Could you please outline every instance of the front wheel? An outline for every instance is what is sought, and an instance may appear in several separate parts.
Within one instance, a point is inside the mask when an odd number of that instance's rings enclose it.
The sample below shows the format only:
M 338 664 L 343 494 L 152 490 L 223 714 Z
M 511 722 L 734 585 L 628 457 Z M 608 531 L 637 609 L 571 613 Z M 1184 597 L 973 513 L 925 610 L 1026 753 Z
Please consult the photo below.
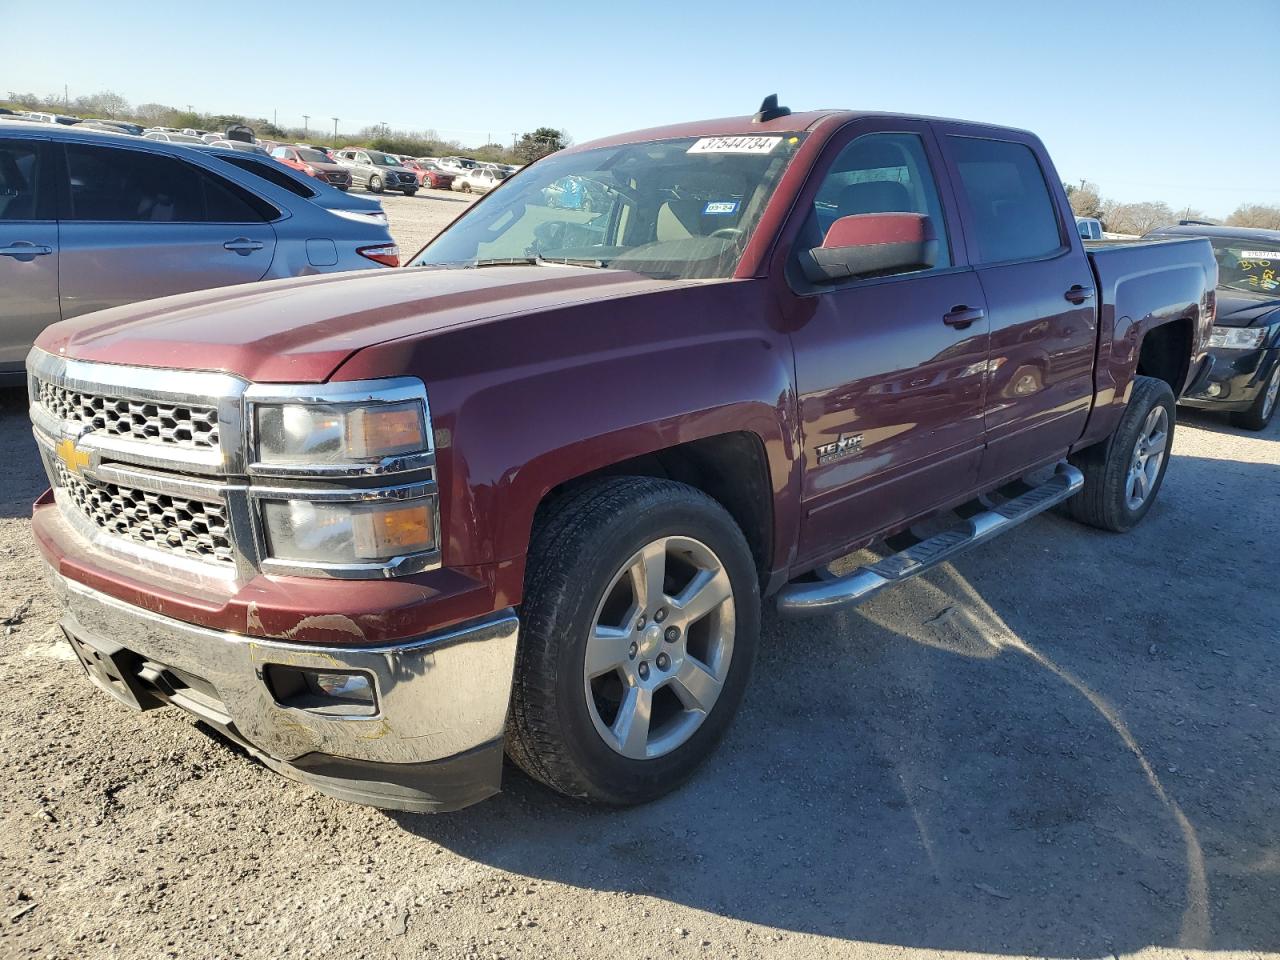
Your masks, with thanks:
M 1280 402 L 1280 359 L 1278 359 L 1274 368 L 1265 385 L 1252 405 L 1248 410 L 1231 414 L 1232 424 L 1249 430 L 1261 431 L 1269 425 Z
M 1151 507 L 1161 487 L 1171 451 L 1175 421 L 1175 398 L 1168 384 L 1152 377 L 1136 376 L 1130 399 L 1115 431 L 1109 439 L 1086 449 L 1072 457 L 1072 463 L 1085 474 L 1084 490 L 1067 502 L 1066 507 L 1073 518 L 1088 525 L 1116 532 L 1126 532 L 1140 522 Z
M 416 195 L 417 189 L 415 188 L 407 188 L 402 191 L 406 197 L 412 197 Z
M 472 189 L 471 185 L 467 183 L 463 183 L 459 188 L 461 192 L 466 193 L 471 193 Z
M 529 554 L 519 650 L 507 729 L 507 754 L 531 776 L 565 795 L 616 805 L 646 802 L 675 789 L 711 754 L 736 712 L 747 684 L 758 641 L 760 618 L 759 584 L 751 552 L 736 523 L 718 503 L 692 487 L 664 480 L 625 476 L 596 482 L 566 497 L 539 516 Z
M 368 183 L 368 190 L 373 193 L 378 194 L 382 193 L 384 188 L 383 179 L 377 174 L 370 176 Z

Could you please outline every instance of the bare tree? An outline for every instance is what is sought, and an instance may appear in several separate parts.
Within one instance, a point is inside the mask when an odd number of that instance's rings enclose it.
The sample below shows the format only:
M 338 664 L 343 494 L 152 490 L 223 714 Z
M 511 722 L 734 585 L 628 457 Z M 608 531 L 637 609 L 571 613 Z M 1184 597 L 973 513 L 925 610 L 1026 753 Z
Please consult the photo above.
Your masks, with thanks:
M 1226 224 L 1234 226 L 1268 229 L 1280 229 L 1280 206 L 1261 204 L 1242 204 L 1227 218 Z
M 1136 235 L 1142 235 L 1157 227 L 1174 222 L 1177 218 L 1168 204 L 1162 201 L 1147 201 L 1132 203 L 1121 203 L 1111 200 L 1103 202 L 1102 219 L 1108 232 Z
M 1075 215 L 1080 217 L 1097 218 L 1101 217 L 1103 202 L 1097 185 L 1084 179 L 1079 185 L 1065 184 L 1070 205 Z

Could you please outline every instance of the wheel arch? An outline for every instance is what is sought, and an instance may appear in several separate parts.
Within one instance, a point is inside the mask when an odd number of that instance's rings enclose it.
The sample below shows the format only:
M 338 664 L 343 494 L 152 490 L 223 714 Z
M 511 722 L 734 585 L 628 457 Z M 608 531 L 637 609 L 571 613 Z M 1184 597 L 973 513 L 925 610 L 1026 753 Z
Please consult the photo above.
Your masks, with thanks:
M 595 480 L 620 476 L 641 476 L 672 480 L 700 490 L 724 507 L 740 528 L 750 548 L 763 591 L 767 583 L 774 561 L 774 502 L 770 468 L 763 438 L 754 431 L 740 430 L 691 440 L 618 461 L 569 479 L 549 489 L 539 500 L 533 522 L 568 496 Z

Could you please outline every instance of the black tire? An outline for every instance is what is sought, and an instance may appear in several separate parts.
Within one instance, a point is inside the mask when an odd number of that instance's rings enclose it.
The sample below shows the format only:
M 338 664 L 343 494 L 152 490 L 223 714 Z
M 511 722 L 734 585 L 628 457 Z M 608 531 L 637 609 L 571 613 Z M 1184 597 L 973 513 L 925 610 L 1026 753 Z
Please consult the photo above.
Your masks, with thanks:
M 370 176 L 367 185 L 368 191 L 377 194 L 381 194 L 384 189 L 384 185 L 382 179 L 379 175 L 375 174 Z
M 1276 364 L 1251 407 L 1245 411 L 1232 413 L 1230 419 L 1234 426 L 1253 431 L 1263 431 L 1270 423 L 1280 402 L 1275 391 L 1280 391 L 1280 359 Z
M 464 193 L 471 193 L 472 191 L 471 185 L 468 183 L 463 183 L 459 189 Z
M 1084 489 L 1065 504 L 1068 513 L 1075 520 L 1098 528 L 1115 532 L 1127 532 L 1141 521 L 1157 497 L 1169 462 L 1175 426 L 1175 398 L 1169 385 L 1162 380 L 1138 375 L 1134 381 L 1131 397 L 1118 425 L 1111 437 L 1072 456 L 1070 461 L 1085 474 Z M 1165 411 L 1167 427 L 1163 457 L 1140 505 L 1135 508 L 1129 502 L 1129 485 L 1130 469 L 1143 428 L 1158 406 Z
M 407 188 L 402 191 L 406 197 L 412 197 L 416 194 L 417 190 L 416 188 Z
M 539 513 L 529 554 L 521 618 L 521 631 L 506 738 L 506 750 L 511 759 L 530 776 L 564 795 L 612 805 L 629 805 L 653 800 L 683 783 L 714 750 L 737 711 L 749 679 L 761 629 L 759 583 L 752 554 L 740 529 L 720 504 L 694 488 L 670 481 L 639 477 L 619 477 L 593 482 Z M 648 759 L 632 759 L 610 747 L 593 724 L 584 681 L 584 659 L 595 616 L 614 577 L 638 549 L 664 536 L 691 537 L 711 548 L 731 585 L 735 620 L 732 653 L 718 698 L 688 739 L 668 753 Z
M 343 192 L 348 192 L 349 188 L 349 186 L 338 186 L 337 190 L 338 189 Z

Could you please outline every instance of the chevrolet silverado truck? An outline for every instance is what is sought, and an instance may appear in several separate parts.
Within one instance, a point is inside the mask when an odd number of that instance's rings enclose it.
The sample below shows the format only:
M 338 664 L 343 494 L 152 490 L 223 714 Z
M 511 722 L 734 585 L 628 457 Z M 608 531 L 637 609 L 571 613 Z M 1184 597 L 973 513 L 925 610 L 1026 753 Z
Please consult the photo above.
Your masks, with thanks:
M 1151 509 L 1168 465 L 1177 398 L 1206 378 L 1217 264 L 1203 238 L 1085 250 L 1051 161 L 1035 135 L 982 124 L 876 113 L 787 111 L 771 99 L 754 115 L 628 133 L 561 151 L 532 164 L 481 200 L 399 271 L 287 279 L 118 307 L 49 327 L 29 357 L 30 415 L 52 486 L 34 505 L 33 531 L 66 609 L 61 626 L 92 682 L 136 710 L 174 704 L 237 741 L 271 767 L 339 798 L 408 811 L 454 810 L 499 791 L 504 753 L 532 777 L 569 796 L 618 806 L 649 800 L 677 786 L 712 752 L 745 695 L 766 598 L 794 617 L 843 609 L 1055 506 L 1091 526 L 1125 532 Z M 590 210 L 548 205 L 548 188 L 571 177 L 588 185 Z M 832 561 L 879 544 L 881 559 L 837 576 Z

